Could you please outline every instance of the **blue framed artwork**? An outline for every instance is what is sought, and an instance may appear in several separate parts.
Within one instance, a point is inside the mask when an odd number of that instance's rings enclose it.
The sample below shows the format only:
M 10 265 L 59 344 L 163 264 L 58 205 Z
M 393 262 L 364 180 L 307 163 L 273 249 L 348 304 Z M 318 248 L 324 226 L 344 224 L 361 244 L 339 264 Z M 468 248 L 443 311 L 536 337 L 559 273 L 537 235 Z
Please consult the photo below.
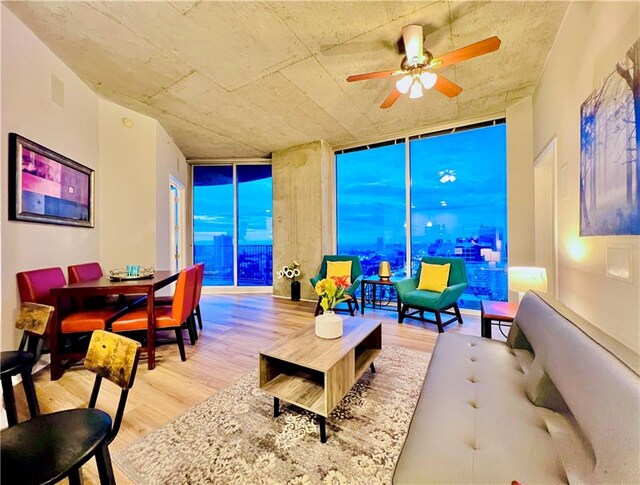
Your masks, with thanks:
M 615 66 L 598 88 L 594 90 L 581 106 L 580 208 L 580 236 L 640 235 L 640 39 L 638 39 Z

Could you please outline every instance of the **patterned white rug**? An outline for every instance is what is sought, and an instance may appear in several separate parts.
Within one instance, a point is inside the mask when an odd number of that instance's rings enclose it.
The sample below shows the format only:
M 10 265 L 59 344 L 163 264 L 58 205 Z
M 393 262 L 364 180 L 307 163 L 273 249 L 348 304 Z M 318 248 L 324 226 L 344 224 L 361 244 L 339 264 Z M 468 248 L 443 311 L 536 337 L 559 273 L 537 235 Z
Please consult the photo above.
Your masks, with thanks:
M 259 389 L 256 372 L 243 376 L 239 381 L 114 455 L 113 459 L 135 483 L 142 484 L 317 484 L 364 484 L 391 483 L 392 474 L 408 428 L 427 369 L 431 354 L 385 346 L 376 363 L 376 374 L 366 372 L 327 420 L 327 443 L 322 445 L 319 438 L 317 421 L 312 414 L 281 402 L 281 415 L 273 418 L 273 400 Z

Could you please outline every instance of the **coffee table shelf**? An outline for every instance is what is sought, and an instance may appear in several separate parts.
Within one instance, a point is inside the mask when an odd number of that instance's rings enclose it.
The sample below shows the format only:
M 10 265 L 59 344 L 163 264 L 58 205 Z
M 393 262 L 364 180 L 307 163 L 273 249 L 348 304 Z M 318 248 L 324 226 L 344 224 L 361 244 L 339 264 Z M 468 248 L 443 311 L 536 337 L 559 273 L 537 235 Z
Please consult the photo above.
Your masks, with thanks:
M 325 406 L 325 397 L 324 382 L 318 382 L 313 378 L 313 374 L 307 373 L 302 368 L 300 373 L 289 373 L 285 372 L 277 374 L 275 377 L 261 385 L 262 389 L 273 396 L 289 402 L 296 403 L 298 406 L 317 414 L 323 414 Z

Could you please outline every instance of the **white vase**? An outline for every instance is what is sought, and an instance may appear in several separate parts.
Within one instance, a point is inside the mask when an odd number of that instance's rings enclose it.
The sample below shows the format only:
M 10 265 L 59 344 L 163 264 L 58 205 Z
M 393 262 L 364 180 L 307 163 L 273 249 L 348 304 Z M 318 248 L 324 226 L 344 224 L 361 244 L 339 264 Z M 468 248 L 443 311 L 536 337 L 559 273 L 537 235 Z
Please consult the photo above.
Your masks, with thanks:
M 341 337 L 343 333 L 343 325 L 342 318 L 334 313 L 335 312 L 329 310 L 315 317 L 315 332 L 318 337 L 329 339 L 333 339 Z

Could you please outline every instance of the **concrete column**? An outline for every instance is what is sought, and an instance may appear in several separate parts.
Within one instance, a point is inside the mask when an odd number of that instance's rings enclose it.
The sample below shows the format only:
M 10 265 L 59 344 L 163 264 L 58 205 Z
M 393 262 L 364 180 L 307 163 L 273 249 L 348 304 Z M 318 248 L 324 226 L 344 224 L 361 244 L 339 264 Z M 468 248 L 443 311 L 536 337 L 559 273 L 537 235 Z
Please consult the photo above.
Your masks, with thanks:
M 316 300 L 309 279 L 317 273 L 323 255 L 335 253 L 335 163 L 332 149 L 324 140 L 306 144 L 272 153 L 273 196 L 273 251 L 274 273 L 284 266 L 295 260 L 301 264 L 302 275 L 301 280 L 302 298 Z M 285 278 L 279 280 L 274 274 L 273 295 L 290 296 L 289 280 Z

